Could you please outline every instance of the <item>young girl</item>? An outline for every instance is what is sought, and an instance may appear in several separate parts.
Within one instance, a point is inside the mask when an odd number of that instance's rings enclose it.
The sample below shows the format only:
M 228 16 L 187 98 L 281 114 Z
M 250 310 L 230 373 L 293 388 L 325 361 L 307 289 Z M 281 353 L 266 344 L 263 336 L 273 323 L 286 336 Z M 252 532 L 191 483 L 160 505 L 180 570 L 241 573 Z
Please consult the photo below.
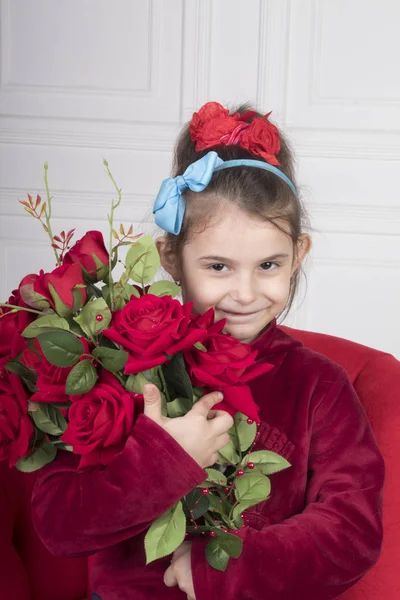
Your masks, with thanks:
M 290 307 L 296 290 L 301 264 L 311 245 L 303 229 L 304 216 L 294 179 L 291 151 L 281 134 L 266 117 L 245 108 L 231 114 L 218 103 L 208 103 L 195 114 L 178 139 L 174 169 L 176 178 L 164 181 L 154 207 L 156 221 L 167 233 L 157 241 L 164 268 L 182 285 L 184 301 L 193 301 L 195 311 L 203 312 L 213 306 L 217 319 L 226 319 L 225 331 L 258 349 L 260 358 L 275 366 L 250 384 L 261 418 L 256 449 L 273 450 L 288 459 L 292 467 L 274 475 L 272 493 L 267 501 L 244 513 L 245 525 L 239 532 L 244 542 L 241 557 L 231 560 L 225 573 L 207 565 L 204 537 L 185 541 L 172 556 L 145 566 L 144 536 L 149 523 L 205 479 L 203 468 L 216 462 L 217 451 L 225 445 L 232 418 L 221 411 L 208 413 L 221 396 L 216 392 L 202 398 L 185 417 L 170 420 L 161 416 L 159 391 L 153 386 L 145 386 L 145 414 L 139 417 L 123 453 L 107 467 L 77 471 L 77 457 L 68 452 L 40 472 L 33 499 L 34 520 L 40 536 L 54 554 L 74 556 L 96 553 L 91 574 L 94 597 L 104 600 L 146 600 L 150 599 L 231 600 L 329 600 L 337 597 L 353 585 L 377 562 L 382 542 L 381 511 L 384 465 L 364 412 L 343 370 L 323 356 L 316 354 L 278 328 L 275 320 Z

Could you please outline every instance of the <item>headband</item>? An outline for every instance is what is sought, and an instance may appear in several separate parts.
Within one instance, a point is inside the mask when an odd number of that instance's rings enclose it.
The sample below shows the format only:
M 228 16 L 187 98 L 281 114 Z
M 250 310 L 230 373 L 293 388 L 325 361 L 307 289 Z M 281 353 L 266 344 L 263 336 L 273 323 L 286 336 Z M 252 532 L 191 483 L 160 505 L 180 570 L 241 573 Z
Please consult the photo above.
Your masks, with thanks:
M 183 174 L 173 178 L 167 178 L 162 183 L 153 208 L 156 224 L 164 230 L 175 235 L 180 234 L 185 210 L 185 200 L 182 194 L 187 188 L 195 192 L 202 192 L 208 185 L 214 172 L 233 167 L 243 166 L 260 168 L 275 174 L 289 186 L 293 193 L 297 198 L 297 191 L 291 180 L 278 168 L 261 160 L 241 159 L 223 161 L 215 151 L 210 151 L 204 156 L 190 165 Z

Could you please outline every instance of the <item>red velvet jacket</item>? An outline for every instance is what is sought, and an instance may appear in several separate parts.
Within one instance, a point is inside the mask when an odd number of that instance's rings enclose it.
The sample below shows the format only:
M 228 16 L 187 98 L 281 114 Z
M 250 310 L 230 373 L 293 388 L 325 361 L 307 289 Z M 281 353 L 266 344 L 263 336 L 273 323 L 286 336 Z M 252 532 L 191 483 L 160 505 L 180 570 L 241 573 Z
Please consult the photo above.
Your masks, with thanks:
M 252 391 L 260 407 L 261 425 L 256 449 L 274 450 L 288 459 L 292 467 L 271 477 L 272 493 L 267 501 L 245 513 L 247 525 L 240 530 L 245 544 L 240 559 L 231 559 L 225 573 L 211 569 L 205 559 L 204 538 L 194 540 L 192 546 L 192 569 L 197 600 L 328 600 L 337 597 L 356 582 L 378 560 L 382 538 L 381 512 L 384 465 L 362 407 L 343 370 L 323 356 L 305 348 L 273 324 L 254 344 L 263 358 L 276 367 L 253 382 Z M 56 555 L 75 556 L 96 553 L 92 570 L 92 587 L 102 600 L 184 599 L 185 595 L 177 588 L 165 588 L 162 577 L 170 562 L 167 557 L 145 567 L 143 539 L 149 523 L 204 479 L 204 472 L 169 435 L 146 417 L 140 415 L 123 453 L 105 468 L 93 468 L 77 472 L 75 456 L 65 453 L 40 473 L 33 495 L 33 511 L 35 526 L 45 545 Z

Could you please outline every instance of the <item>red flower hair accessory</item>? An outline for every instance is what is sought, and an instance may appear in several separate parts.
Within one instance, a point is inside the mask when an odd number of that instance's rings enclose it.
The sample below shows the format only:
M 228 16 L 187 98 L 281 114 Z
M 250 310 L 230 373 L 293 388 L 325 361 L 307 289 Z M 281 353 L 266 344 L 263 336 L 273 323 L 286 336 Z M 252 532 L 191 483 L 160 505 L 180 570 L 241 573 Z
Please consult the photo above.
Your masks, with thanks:
M 271 112 L 262 117 L 255 117 L 255 111 L 248 111 L 242 115 L 237 112 L 231 115 L 222 105 L 216 102 L 209 102 L 201 107 L 199 111 L 194 113 L 190 125 L 190 133 L 192 141 L 196 142 L 196 152 L 219 145 L 238 145 L 253 154 L 261 157 L 271 165 L 280 165 L 276 157 L 280 150 L 280 136 L 277 127 L 268 120 Z M 250 123 L 246 122 L 248 118 L 253 118 Z

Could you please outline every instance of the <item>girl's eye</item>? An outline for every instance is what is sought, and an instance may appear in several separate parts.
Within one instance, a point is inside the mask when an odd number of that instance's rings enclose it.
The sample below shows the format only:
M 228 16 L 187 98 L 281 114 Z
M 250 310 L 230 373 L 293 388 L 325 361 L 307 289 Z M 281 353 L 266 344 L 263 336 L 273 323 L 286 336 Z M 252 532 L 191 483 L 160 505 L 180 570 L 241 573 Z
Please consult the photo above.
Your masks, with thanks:
M 260 267 L 264 270 L 271 270 L 277 267 L 278 266 L 277 263 L 271 262 L 265 262 L 260 265 Z
M 221 263 L 217 263 L 210 266 L 211 269 L 218 272 L 222 271 L 224 269 L 225 265 Z

